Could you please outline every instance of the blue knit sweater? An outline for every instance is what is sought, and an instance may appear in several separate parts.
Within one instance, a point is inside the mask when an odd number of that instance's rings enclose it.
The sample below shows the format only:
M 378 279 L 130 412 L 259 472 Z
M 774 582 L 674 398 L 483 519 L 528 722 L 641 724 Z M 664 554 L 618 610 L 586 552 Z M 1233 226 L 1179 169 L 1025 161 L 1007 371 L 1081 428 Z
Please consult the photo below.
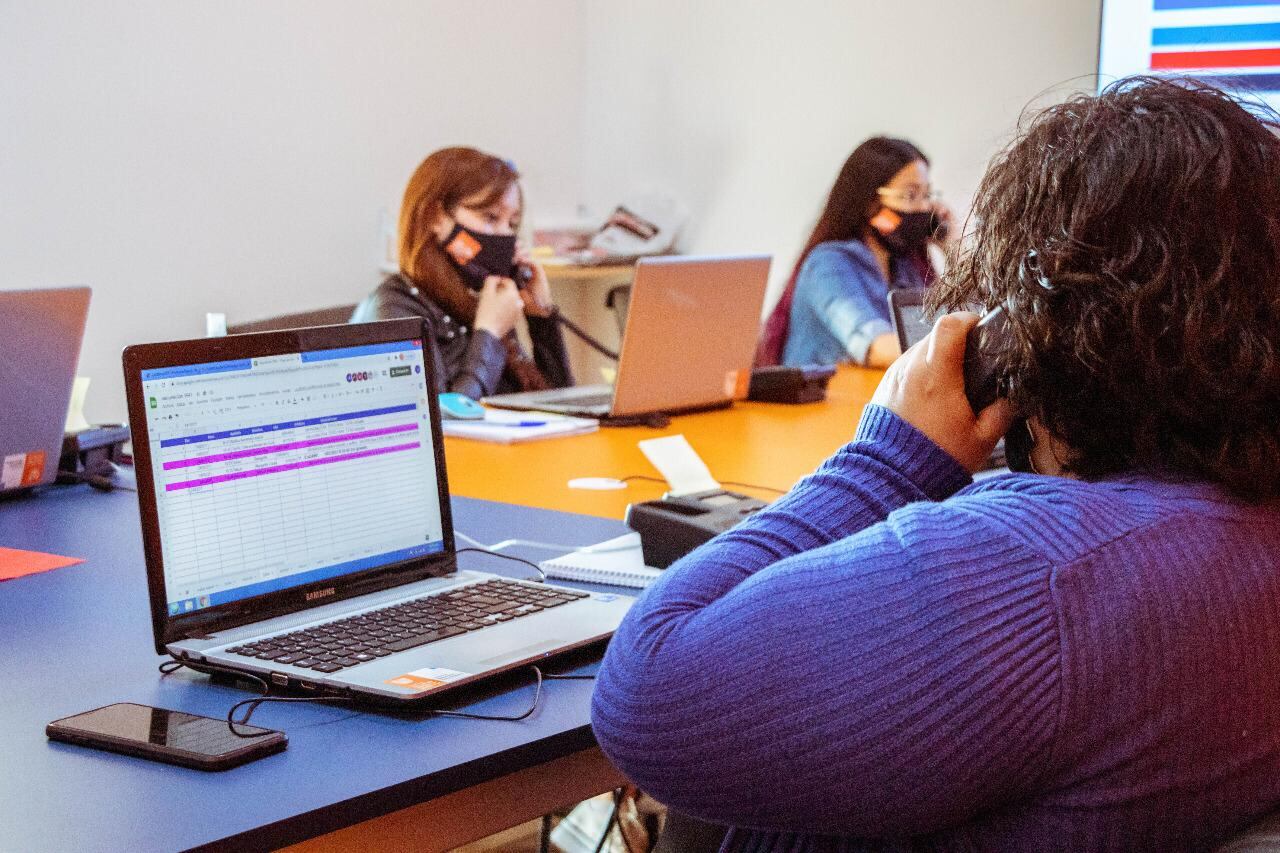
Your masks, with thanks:
M 1190 850 L 1211 847 L 1280 803 L 1280 506 L 1244 505 L 1214 486 L 1122 476 L 1095 483 L 1014 473 L 976 483 L 935 444 L 884 408 L 867 407 L 855 439 L 774 505 L 675 564 L 639 599 L 608 648 L 592 702 L 595 733 L 608 757 L 647 793 L 689 815 L 734 826 L 725 848 L 737 851 L 916 850 Z

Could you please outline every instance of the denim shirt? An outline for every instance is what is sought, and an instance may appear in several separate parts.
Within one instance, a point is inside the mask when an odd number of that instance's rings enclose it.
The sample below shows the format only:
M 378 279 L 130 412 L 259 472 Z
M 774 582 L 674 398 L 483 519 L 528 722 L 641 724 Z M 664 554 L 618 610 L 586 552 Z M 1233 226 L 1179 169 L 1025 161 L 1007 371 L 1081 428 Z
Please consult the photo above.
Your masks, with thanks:
M 848 361 L 865 365 L 870 344 L 876 337 L 892 331 L 887 295 L 890 288 L 870 247 L 859 239 L 821 243 L 812 250 L 799 271 L 791 309 L 789 330 L 782 358 L 783 365 L 832 364 Z M 894 288 L 922 288 L 926 285 L 917 266 L 908 260 L 891 256 L 890 267 Z

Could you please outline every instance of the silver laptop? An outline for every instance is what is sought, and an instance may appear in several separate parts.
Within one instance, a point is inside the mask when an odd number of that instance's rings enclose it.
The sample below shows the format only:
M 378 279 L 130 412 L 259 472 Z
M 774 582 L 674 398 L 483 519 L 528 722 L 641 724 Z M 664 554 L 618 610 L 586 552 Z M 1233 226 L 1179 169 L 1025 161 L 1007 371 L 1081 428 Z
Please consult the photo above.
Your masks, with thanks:
M 0 292 L 0 493 L 17 492 L 53 482 L 56 478 L 70 398 L 90 300 L 90 288 L 83 287 Z
M 615 384 L 497 395 L 482 399 L 484 403 L 503 408 L 546 411 L 591 417 L 621 417 L 659 412 L 670 413 L 724 407 L 747 396 L 770 262 L 770 256 L 708 257 L 668 256 L 639 259 L 632 288 Z
M 419 320 L 394 320 L 128 347 L 124 362 L 156 651 L 254 675 L 282 687 L 396 703 L 412 702 L 609 637 L 633 600 L 457 569 L 438 404 L 423 346 L 432 340 Z

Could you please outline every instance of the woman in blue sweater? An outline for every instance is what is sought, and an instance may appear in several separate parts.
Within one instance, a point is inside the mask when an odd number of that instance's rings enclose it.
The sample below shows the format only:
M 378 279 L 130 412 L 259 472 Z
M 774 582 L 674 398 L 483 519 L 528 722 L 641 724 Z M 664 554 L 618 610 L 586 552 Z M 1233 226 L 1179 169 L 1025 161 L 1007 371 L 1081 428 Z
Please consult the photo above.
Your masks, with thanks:
M 759 364 L 833 364 L 849 362 L 883 369 L 899 354 L 898 343 L 891 329 L 887 293 L 892 288 L 924 288 L 935 276 L 925 247 L 948 232 L 951 212 L 937 201 L 931 186 L 928 160 L 916 146 L 906 140 L 875 136 L 861 143 L 845 161 L 829 194 L 825 207 L 799 258 L 791 278 L 769 318 L 758 355 Z
M 998 360 L 1006 398 L 975 414 L 964 394 L 962 364 L 972 314 L 946 315 L 928 338 L 891 366 L 848 445 L 771 507 L 677 562 L 638 600 L 606 651 L 593 702 L 594 732 L 609 758 L 642 788 L 677 811 L 732 827 L 723 843 L 728 851 L 979 850 L 1206 850 L 1280 805 L 1280 209 L 1280 138 L 1224 94 L 1197 85 L 1138 78 L 1048 109 L 993 163 L 977 193 L 973 240 L 931 297 L 941 307 L 1004 305 L 1012 339 Z M 1030 468 L 974 483 L 970 477 L 1017 415 L 1030 425 Z

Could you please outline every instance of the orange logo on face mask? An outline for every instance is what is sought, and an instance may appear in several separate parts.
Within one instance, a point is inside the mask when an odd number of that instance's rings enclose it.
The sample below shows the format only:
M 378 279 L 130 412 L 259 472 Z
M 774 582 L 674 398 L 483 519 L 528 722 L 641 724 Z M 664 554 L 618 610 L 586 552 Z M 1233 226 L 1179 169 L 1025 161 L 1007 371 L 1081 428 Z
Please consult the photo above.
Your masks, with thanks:
M 902 217 L 895 211 L 887 207 L 882 207 L 878 213 L 870 220 L 870 224 L 878 231 L 882 234 L 889 234 L 896 230 L 902 221 Z
M 445 249 L 458 265 L 464 265 L 470 262 L 481 250 L 481 246 L 475 239 L 465 232 L 461 231 L 446 245 Z

